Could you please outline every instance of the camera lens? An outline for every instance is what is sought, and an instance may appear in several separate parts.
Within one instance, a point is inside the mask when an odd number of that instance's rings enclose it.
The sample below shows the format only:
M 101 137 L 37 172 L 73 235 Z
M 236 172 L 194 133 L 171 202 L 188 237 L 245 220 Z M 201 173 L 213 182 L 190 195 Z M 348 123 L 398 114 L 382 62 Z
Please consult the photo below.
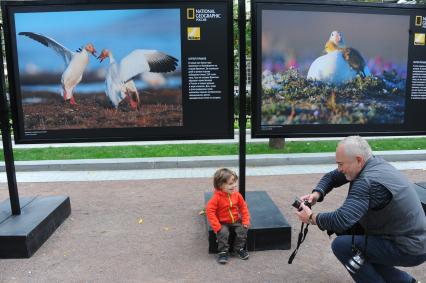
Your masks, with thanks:
M 292 202 L 292 206 L 296 208 L 297 209 L 299 209 L 301 204 L 301 201 L 296 197 L 293 203 Z
M 351 258 L 345 266 L 348 271 L 353 274 L 357 272 L 360 269 L 364 262 L 364 259 L 361 253 L 359 252 L 358 252 Z

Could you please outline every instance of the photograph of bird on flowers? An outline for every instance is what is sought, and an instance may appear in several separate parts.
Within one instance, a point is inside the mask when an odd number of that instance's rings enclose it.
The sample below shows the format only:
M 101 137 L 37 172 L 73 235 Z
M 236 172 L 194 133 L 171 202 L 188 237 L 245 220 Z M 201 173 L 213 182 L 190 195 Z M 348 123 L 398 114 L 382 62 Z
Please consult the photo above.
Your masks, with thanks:
M 403 124 L 404 120 L 409 40 L 410 17 L 406 15 L 355 13 L 336 13 L 316 11 L 263 10 L 261 17 L 261 83 L 262 88 L 261 99 L 261 125 L 339 124 Z
M 180 9 L 130 9 L 128 10 L 106 10 L 51 12 L 21 13 L 15 15 L 18 66 L 20 85 L 16 91 L 19 95 L 22 106 L 25 131 L 69 129 L 124 128 L 141 127 L 166 127 L 183 126 L 181 59 Z

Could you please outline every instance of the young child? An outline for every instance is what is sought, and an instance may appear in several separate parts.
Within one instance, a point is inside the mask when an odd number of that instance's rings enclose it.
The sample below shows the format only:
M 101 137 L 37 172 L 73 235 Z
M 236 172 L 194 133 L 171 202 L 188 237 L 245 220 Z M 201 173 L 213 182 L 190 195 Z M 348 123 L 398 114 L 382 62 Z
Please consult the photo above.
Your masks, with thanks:
M 215 190 L 213 195 L 207 204 L 206 209 L 207 218 L 213 230 L 216 234 L 218 246 L 218 255 L 217 262 L 225 265 L 228 261 L 229 246 L 228 239 L 231 230 L 234 230 L 236 235 L 233 246 L 233 251 L 237 253 L 241 259 L 246 260 L 250 257 L 245 247 L 248 229 L 250 224 L 250 217 L 247 205 L 241 194 L 238 191 L 237 181 L 238 177 L 234 171 L 226 168 L 221 168 L 215 172 L 213 182 Z

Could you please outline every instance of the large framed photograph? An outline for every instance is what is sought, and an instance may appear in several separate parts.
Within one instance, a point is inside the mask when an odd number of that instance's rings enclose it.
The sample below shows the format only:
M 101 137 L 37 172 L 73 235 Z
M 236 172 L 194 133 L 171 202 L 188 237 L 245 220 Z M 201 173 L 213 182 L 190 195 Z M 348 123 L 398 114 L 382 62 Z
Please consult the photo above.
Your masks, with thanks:
M 260 1 L 255 0 L 253 4 L 253 83 L 252 87 L 253 101 L 253 137 L 340 136 L 349 134 L 382 135 L 419 134 L 426 132 L 426 114 L 423 110 L 426 106 L 426 85 L 424 68 L 426 61 L 425 35 L 426 31 L 426 11 L 424 7 L 409 5 L 404 6 L 393 4 L 365 4 L 320 2 Z
M 20 143 L 104 141 L 221 138 L 233 138 L 233 79 L 232 2 L 224 0 L 204 1 L 83 1 L 7 1 L 2 3 L 11 101 L 14 120 L 15 142 Z

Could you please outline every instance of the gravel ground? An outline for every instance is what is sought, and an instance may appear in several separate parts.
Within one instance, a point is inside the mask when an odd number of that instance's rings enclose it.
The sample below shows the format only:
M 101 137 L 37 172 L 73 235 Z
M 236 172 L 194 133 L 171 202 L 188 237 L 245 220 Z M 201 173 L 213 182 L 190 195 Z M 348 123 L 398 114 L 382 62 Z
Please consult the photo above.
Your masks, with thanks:
M 344 268 L 332 255 L 329 236 L 315 227 L 310 228 L 308 235 L 292 265 L 287 264 L 288 258 L 295 247 L 300 226 L 291 207 L 292 198 L 309 192 L 320 178 L 320 174 L 299 175 L 247 177 L 247 191 L 262 190 L 266 191 L 281 211 L 292 227 L 292 249 L 251 252 L 248 262 L 233 257 L 227 265 L 221 266 L 215 262 L 215 255 L 208 253 L 207 231 L 203 217 L 198 214 L 203 206 L 204 193 L 212 189 L 212 179 L 206 178 L 129 181 L 42 183 L 19 183 L 20 196 L 65 194 L 71 197 L 72 214 L 30 259 L 0 259 L 0 282 L 352 282 Z M 347 186 L 330 194 L 323 203 L 316 206 L 316 212 L 335 209 L 343 200 L 347 192 Z M 426 281 L 426 264 L 412 268 L 405 269 L 419 280 Z M 413 182 L 426 181 L 426 170 L 410 170 L 405 172 Z M 0 184 L 0 200 L 8 198 L 7 184 Z

